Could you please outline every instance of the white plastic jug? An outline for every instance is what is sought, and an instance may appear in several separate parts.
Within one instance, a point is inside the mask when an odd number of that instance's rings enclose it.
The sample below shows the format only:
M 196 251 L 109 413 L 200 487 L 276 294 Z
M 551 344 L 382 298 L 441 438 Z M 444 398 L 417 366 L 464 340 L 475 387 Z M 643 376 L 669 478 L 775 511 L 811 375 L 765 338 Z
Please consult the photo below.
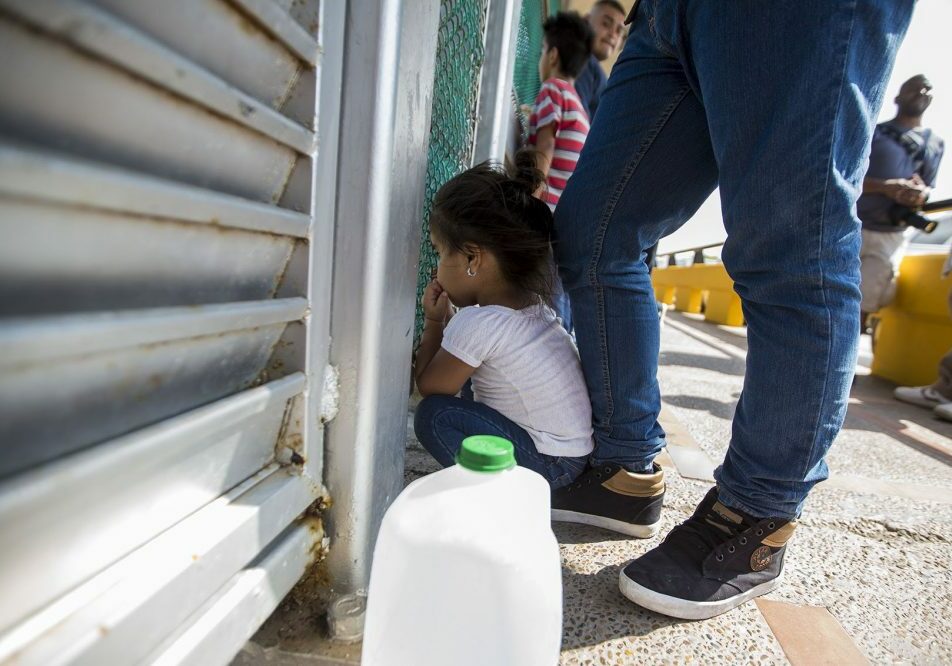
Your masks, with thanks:
M 362 664 L 368 666 L 553 666 L 560 659 L 562 600 L 560 554 L 550 523 L 550 487 L 540 475 L 515 465 L 512 443 L 498 437 L 478 436 L 464 440 L 456 465 L 412 482 L 397 498 L 384 517 L 375 548 L 368 594 Z

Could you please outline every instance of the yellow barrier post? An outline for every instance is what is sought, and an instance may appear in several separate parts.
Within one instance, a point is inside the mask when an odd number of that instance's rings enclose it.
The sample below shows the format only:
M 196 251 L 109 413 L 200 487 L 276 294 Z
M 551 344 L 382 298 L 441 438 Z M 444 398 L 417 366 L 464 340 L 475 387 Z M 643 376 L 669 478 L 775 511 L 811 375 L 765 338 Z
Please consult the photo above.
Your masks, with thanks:
M 892 305 L 880 311 L 876 329 L 872 373 L 902 385 L 913 386 L 926 385 L 936 381 L 938 361 L 952 346 L 952 321 L 948 308 L 948 294 L 952 284 L 952 277 L 941 278 L 940 272 L 946 258 L 946 254 L 908 255 L 901 263 L 896 296 Z
M 729 326 L 743 326 L 744 318 L 740 299 L 734 292 L 711 291 L 708 295 L 705 311 L 705 320 Z
M 655 297 L 657 301 L 670 305 L 674 303 L 676 284 L 674 278 L 679 267 L 672 266 L 664 268 L 655 268 L 651 273 L 653 287 L 655 292 Z
M 714 264 L 699 264 L 692 266 L 692 280 L 706 292 L 705 320 L 713 323 L 731 326 L 742 326 L 744 322 L 741 301 L 733 289 L 733 282 L 722 263 Z
M 683 312 L 694 313 L 700 313 L 702 308 L 703 298 L 703 294 L 701 290 L 690 286 L 676 286 L 675 291 L 674 306 L 676 310 Z
M 657 298 L 671 305 L 672 300 L 663 300 L 671 297 L 678 311 L 697 313 L 701 312 L 703 302 L 706 320 L 713 323 L 734 326 L 742 326 L 744 322 L 741 301 L 733 289 L 733 282 L 722 264 L 700 264 L 654 269 L 652 276 Z

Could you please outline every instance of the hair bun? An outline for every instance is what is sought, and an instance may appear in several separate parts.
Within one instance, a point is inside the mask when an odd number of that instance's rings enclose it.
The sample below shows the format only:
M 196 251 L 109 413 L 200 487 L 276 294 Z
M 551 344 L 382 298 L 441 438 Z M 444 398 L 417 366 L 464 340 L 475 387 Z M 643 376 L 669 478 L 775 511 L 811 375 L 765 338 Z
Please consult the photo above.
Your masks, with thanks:
M 537 191 L 545 182 L 545 176 L 537 165 L 538 153 L 535 149 L 527 148 L 521 148 L 515 155 L 508 169 L 510 178 L 522 187 L 531 195 Z

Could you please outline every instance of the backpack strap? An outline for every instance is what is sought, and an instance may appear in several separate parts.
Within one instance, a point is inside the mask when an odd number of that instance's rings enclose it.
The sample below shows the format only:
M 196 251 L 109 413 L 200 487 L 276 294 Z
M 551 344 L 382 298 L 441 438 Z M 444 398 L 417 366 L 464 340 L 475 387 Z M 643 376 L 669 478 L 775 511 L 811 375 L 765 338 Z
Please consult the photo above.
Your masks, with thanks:
M 898 144 L 912 159 L 915 173 L 919 173 L 923 167 L 932 136 L 932 129 L 927 129 L 921 134 L 910 130 L 904 131 L 889 123 L 884 123 L 879 126 L 880 131 Z

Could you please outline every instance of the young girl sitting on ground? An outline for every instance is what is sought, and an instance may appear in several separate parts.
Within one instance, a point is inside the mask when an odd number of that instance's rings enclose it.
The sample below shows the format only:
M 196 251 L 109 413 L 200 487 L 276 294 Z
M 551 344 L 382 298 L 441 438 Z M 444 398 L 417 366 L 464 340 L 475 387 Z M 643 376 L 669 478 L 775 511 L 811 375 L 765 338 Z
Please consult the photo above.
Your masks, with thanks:
M 480 434 L 501 436 L 513 442 L 517 463 L 542 474 L 554 489 L 569 484 L 582 473 L 593 447 L 590 403 L 575 345 L 549 306 L 552 277 L 550 239 L 553 218 L 547 205 L 532 195 L 544 181 L 531 152 L 519 152 L 512 177 L 500 167 L 483 163 L 450 180 L 437 192 L 431 216 L 431 240 L 439 255 L 437 277 L 426 288 L 423 298 L 425 328 L 415 363 L 415 380 L 424 399 L 416 409 L 415 430 L 419 442 L 444 466 L 452 465 L 465 437 Z M 455 397 L 471 378 L 473 399 Z M 453 315 L 451 303 L 460 309 Z

